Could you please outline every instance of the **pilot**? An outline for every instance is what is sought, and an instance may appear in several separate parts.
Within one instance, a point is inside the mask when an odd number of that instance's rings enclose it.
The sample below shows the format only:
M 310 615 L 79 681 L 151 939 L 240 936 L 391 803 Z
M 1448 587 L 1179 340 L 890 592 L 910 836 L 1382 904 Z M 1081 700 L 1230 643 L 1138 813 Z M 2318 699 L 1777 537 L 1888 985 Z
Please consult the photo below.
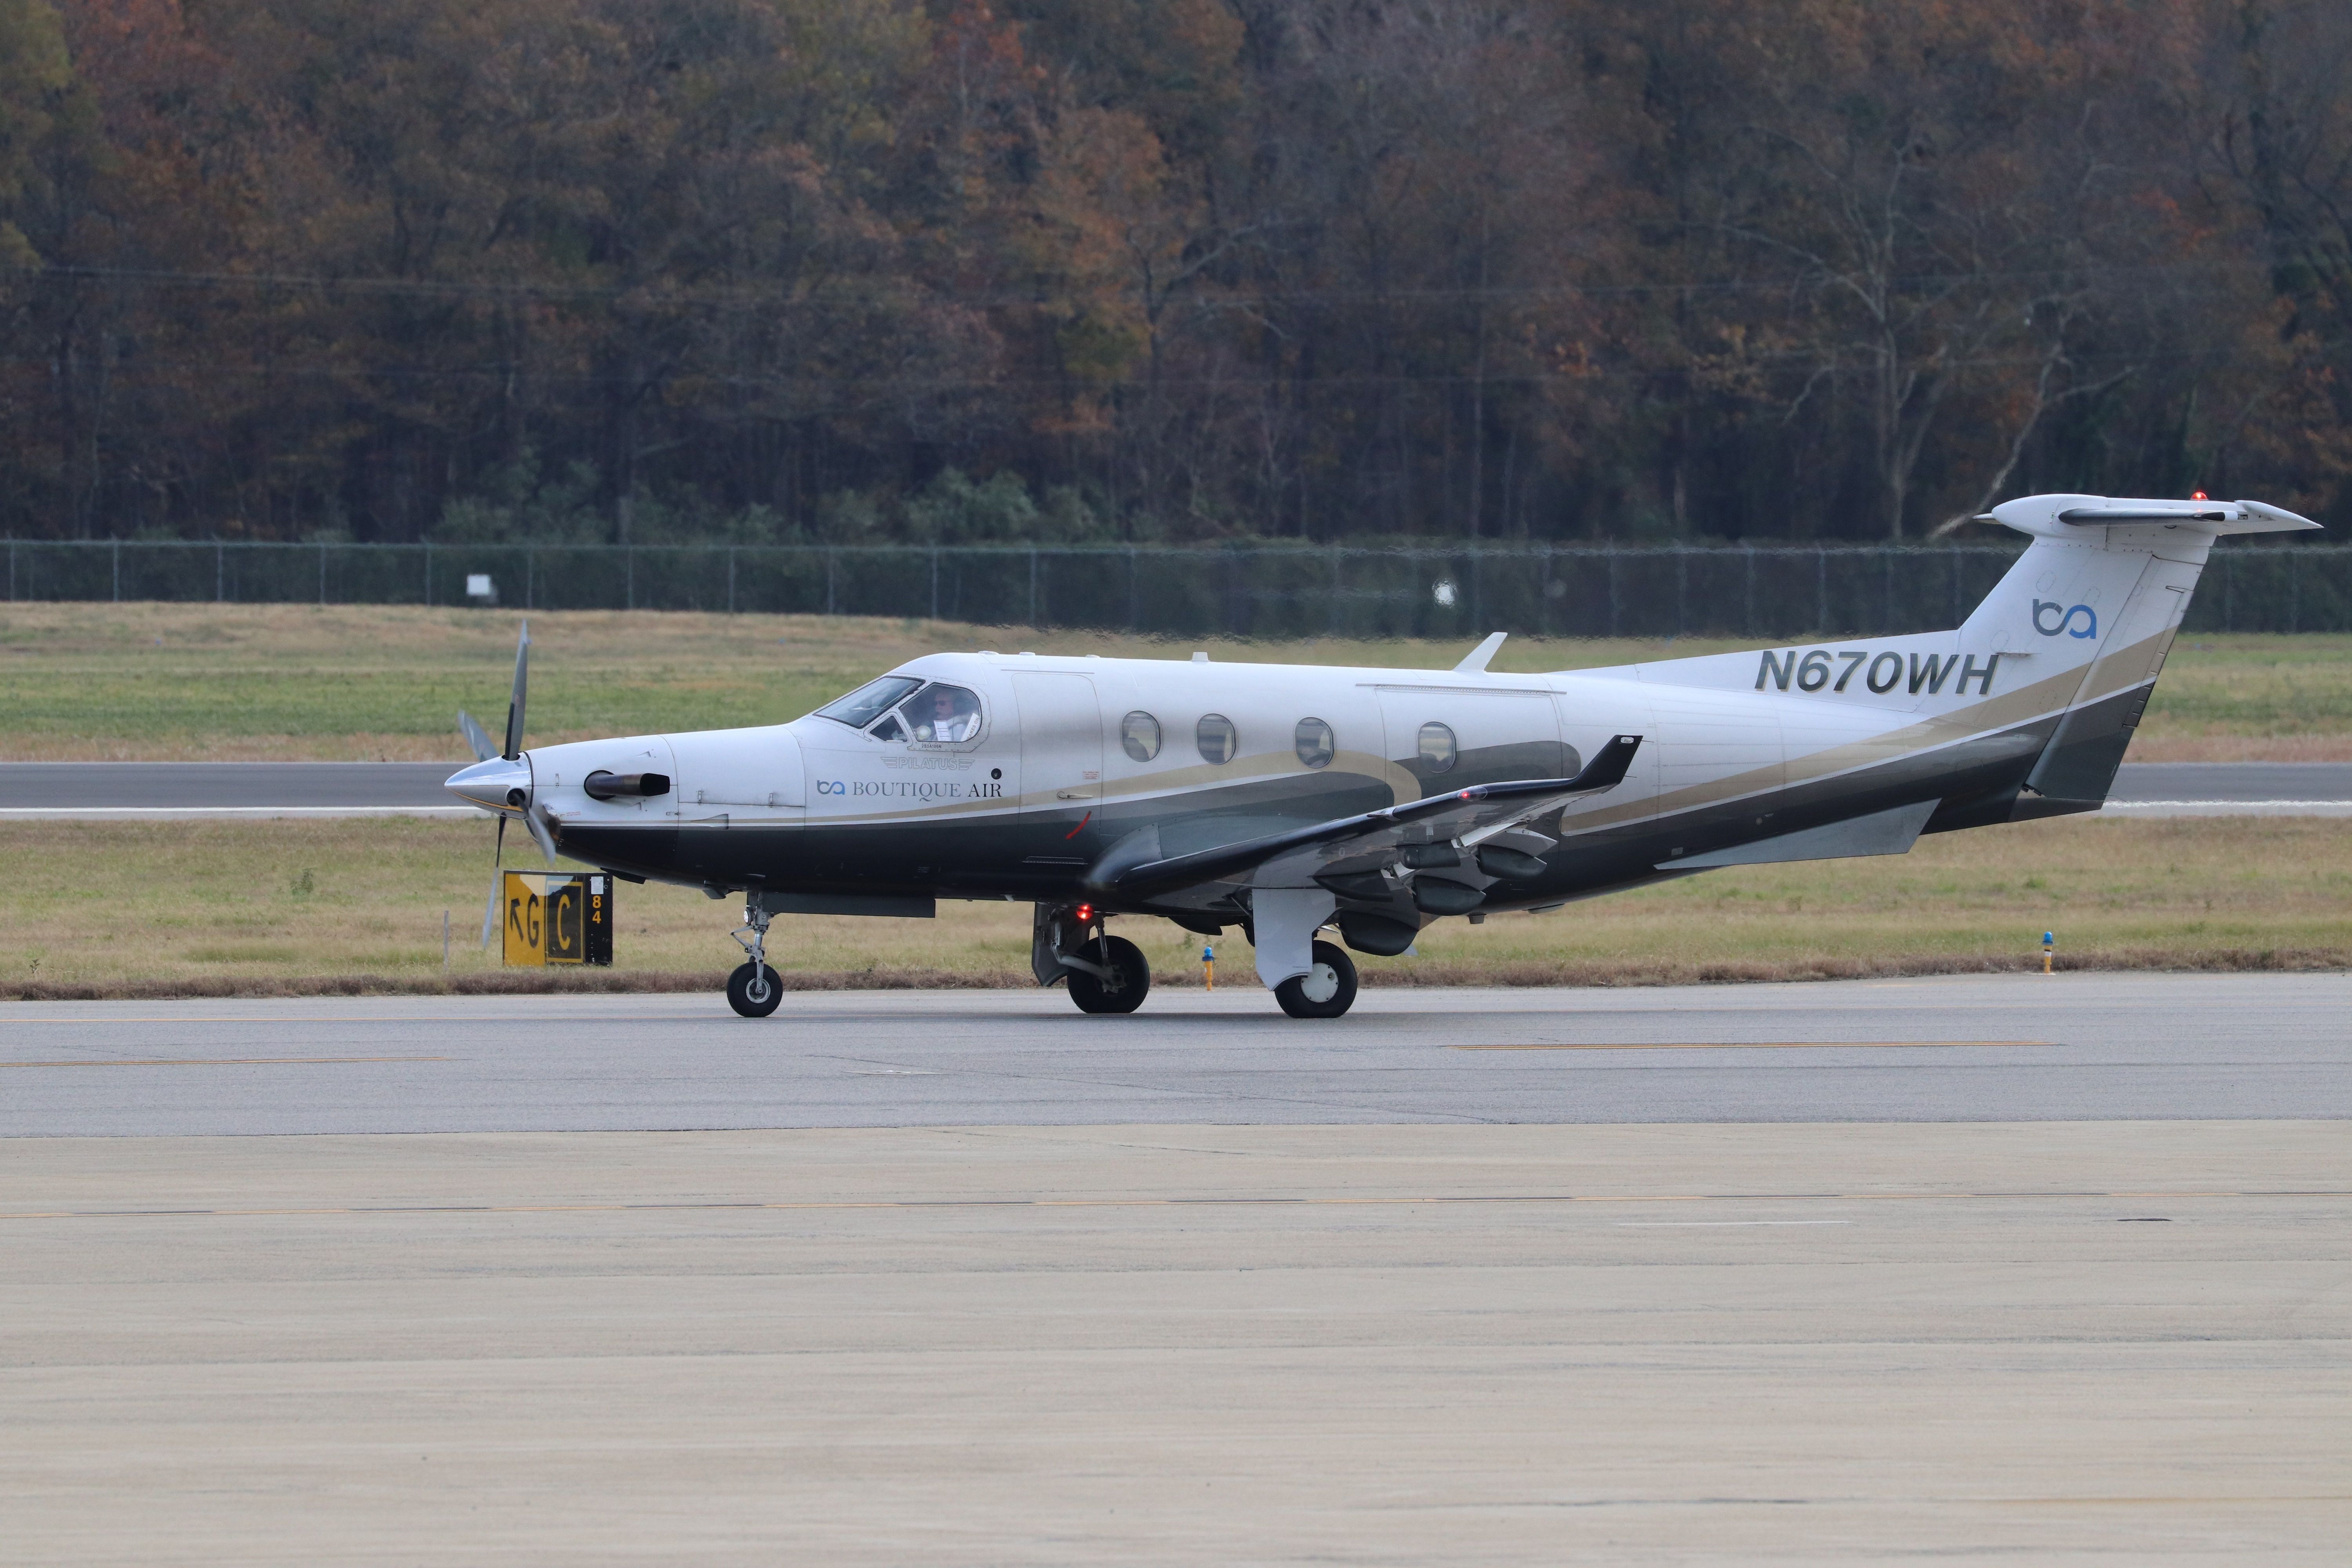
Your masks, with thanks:
M 945 685 L 935 685 L 913 704 L 909 714 L 916 741 L 938 743 L 958 743 L 971 739 L 979 731 L 980 715 L 976 698 L 966 689 Z

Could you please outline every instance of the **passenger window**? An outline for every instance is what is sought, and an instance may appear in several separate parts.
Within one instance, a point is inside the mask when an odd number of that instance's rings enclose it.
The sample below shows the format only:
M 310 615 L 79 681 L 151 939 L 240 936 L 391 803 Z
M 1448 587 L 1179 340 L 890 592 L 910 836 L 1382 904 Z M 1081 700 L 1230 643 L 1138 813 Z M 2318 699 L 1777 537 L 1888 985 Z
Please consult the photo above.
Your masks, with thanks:
M 1454 732 L 1443 722 L 1432 721 L 1423 724 L 1419 730 L 1418 747 L 1420 758 L 1432 773 L 1442 773 L 1451 771 L 1457 760 L 1458 749 Z
M 1331 727 L 1321 719 L 1309 717 L 1299 721 L 1295 731 L 1295 752 L 1301 763 L 1312 770 L 1327 766 L 1336 755 L 1335 737 Z
M 935 682 L 918 693 L 899 709 L 913 742 L 935 744 L 959 744 L 976 739 L 982 724 L 980 700 L 968 689 Z
M 1227 718 L 1217 713 L 1202 717 L 1197 726 L 1196 736 L 1199 752 L 1204 761 L 1220 765 L 1229 763 L 1237 752 L 1238 740 L 1235 725 Z
M 1155 716 L 1141 710 L 1135 710 L 1127 714 L 1121 723 L 1120 733 L 1123 751 L 1137 763 L 1148 763 L 1157 757 L 1162 743 L 1162 731 Z

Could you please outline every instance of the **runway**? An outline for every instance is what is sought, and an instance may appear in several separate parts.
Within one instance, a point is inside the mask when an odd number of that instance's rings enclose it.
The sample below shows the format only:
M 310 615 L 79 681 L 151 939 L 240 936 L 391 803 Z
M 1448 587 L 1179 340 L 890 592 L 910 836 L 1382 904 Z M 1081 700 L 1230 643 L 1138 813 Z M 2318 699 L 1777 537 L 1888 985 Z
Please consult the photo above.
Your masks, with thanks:
M 2017 1563 L 2330 1564 L 2352 1533 L 2352 1143 L 2337 1122 L 1651 1127 L 1125 1127 L 276 1139 L 34 1139 L 0 1142 L 0 1508 L 11 1564 L 632 1563 L 1232 1564 L 1876 1563 L 1916 1556 Z
M 1347 1019 L 1308 1024 L 1284 1018 L 1262 991 L 1161 992 L 1131 1018 L 1087 1017 L 1057 992 L 800 993 L 766 1021 L 737 1019 L 717 994 L 10 1004 L 0 1006 L 0 1136 L 140 1136 L 1199 1123 L 2020 1121 L 2352 1118 L 2352 978 L 2342 974 L 2223 975 L 2104 973 L 1739 986 L 1581 990 L 1368 989 Z
M 473 816 L 474 809 L 452 804 L 441 783 L 463 763 L 0 763 L 0 818 L 343 816 Z M 2352 763 L 2124 764 L 2107 808 L 2116 815 L 2352 815 Z
M 2352 1527 L 2352 976 L 2073 974 L 1624 991 L 1369 991 L 1347 1020 L 1294 1023 L 1258 992 L 1163 993 L 1133 1018 L 1087 1019 L 1055 993 L 797 994 L 769 1021 L 738 1020 L 715 995 L 0 1005 L 0 1515 L 12 1564 L 621 1563 L 1874 1563 L 1924 1553 L 1997 1562 L 2334 1564 Z

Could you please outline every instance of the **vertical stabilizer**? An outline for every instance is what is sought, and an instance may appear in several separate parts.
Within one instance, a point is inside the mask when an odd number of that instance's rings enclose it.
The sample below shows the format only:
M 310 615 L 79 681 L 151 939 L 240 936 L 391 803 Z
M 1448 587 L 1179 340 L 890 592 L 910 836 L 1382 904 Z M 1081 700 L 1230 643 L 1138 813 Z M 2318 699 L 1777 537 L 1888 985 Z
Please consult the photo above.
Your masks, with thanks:
M 2021 818 L 2095 809 L 2103 802 L 2143 711 L 2215 538 L 2221 534 L 2316 528 L 2307 520 L 2260 503 L 2154 500 L 2058 494 L 2021 499 L 1996 507 L 1991 518 L 2032 537 L 2033 543 L 1960 628 L 1958 645 L 1963 653 L 1999 654 L 2033 684 L 2072 692 L 2055 729 L 2029 774 L 2016 814 Z

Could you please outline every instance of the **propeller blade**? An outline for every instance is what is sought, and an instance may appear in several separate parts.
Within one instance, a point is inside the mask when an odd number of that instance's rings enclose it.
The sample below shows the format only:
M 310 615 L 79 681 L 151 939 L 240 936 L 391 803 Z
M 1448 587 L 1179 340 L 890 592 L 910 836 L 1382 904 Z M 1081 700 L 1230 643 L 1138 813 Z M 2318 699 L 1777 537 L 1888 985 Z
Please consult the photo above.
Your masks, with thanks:
M 499 755 L 497 747 L 476 720 L 467 712 L 462 710 L 457 714 L 459 731 L 478 762 L 486 761 Z
M 494 851 L 494 865 L 488 898 L 486 906 L 480 946 L 487 948 L 499 929 L 499 909 L 502 886 L 502 858 L 503 837 L 507 818 L 502 813 L 499 817 Z
M 499 754 L 509 760 L 519 758 L 521 751 L 526 709 L 528 650 L 530 643 L 527 620 L 522 625 L 518 645 L 514 679 L 505 734 L 505 748 Z
M 551 868 L 557 868 L 558 856 L 553 838 L 535 805 L 525 808 L 523 817 L 544 855 Z

